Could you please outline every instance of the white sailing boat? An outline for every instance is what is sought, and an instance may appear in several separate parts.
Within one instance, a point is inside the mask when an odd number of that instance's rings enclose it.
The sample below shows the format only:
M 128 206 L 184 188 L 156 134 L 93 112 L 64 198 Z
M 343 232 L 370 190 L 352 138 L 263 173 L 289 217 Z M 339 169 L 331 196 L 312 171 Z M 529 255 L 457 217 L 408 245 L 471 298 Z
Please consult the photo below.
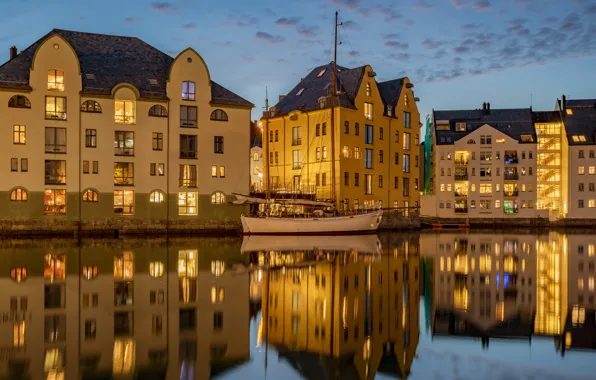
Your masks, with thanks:
M 261 216 L 263 217 L 241 216 L 244 235 L 269 234 L 284 234 L 288 235 L 305 234 L 324 234 L 328 235 L 372 233 L 377 230 L 382 219 L 383 210 L 377 207 L 350 215 L 344 215 L 324 216 L 323 210 L 316 210 L 313 217 Z M 338 14 L 336 11 L 335 20 L 335 43 L 333 67 L 331 78 L 330 114 L 331 118 L 331 155 L 332 159 L 331 172 L 331 183 L 332 193 L 336 197 L 335 188 L 335 162 L 336 158 L 334 138 L 336 126 L 335 119 L 335 99 L 337 95 L 336 84 L 337 64 L 337 36 Z M 318 207 L 331 208 L 336 207 L 336 202 L 322 202 L 299 199 L 287 199 L 276 201 L 277 203 Z M 264 204 L 267 208 L 273 203 L 268 199 L 246 197 L 236 194 L 238 200 L 234 203 L 249 203 Z M 268 119 L 270 115 L 267 102 L 267 116 L 263 134 L 267 137 Z M 269 188 L 266 195 L 269 196 Z

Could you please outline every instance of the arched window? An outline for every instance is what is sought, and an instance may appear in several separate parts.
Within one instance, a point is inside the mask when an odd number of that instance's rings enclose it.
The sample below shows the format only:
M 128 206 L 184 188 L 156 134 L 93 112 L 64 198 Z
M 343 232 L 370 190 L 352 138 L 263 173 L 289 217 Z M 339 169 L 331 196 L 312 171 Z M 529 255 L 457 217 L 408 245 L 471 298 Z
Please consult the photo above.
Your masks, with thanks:
M 96 101 L 94 100 L 88 100 L 84 102 L 83 102 L 81 106 L 81 112 L 94 113 L 101 113 L 102 111 L 100 104 Z
M 150 193 L 150 203 L 160 203 L 164 202 L 165 196 L 163 192 L 159 190 L 155 190 Z
M 476 144 L 475 140 L 471 139 L 467 141 L 467 144 Z
M 49 71 L 48 69 L 48 90 L 63 91 L 64 91 L 64 72 L 61 70 L 54 69 L 50 69 Z
M 211 199 L 212 204 L 224 204 L 226 201 L 226 197 L 224 193 L 220 192 L 216 192 L 212 194 Z
M 211 120 L 222 121 L 228 121 L 228 116 L 226 112 L 220 109 L 215 109 L 211 114 L 210 118 Z
M 12 190 L 10 194 L 10 200 L 13 201 L 27 201 L 28 199 L 28 195 L 27 191 L 23 188 L 17 188 L 13 190 Z
M 8 106 L 14 108 L 31 108 L 31 104 L 28 98 L 22 95 L 14 95 L 16 96 L 11 97 L 9 101 Z
M 90 280 L 96 278 L 98 274 L 98 266 L 96 265 L 86 265 L 82 267 L 82 274 L 85 279 Z
M 154 117 L 167 117 L 168 115 L 166 108 L 161 105 L 157 104 L 151 107 L 148 115 Z
M 99 196 L 97 191 L 90 189 L 88 189 L 83 192 L 83 201 L 86 202 L 98 202 L 98 198 Z
M 366 96 L 371 96 L 371 87 L 369 83 L 367 83 L 366 86 Z
M 195 83 L 191 81 L 184 81 L 182 84 L 182 99 L 185 100 L 195 100 Z
M 10 273 L 11 278 L 18 283 L 20 283 L 25 280 L 26 280 L 27 276 L 27 269 L 24 267 L 19 267 L 17 268 L 11 268 Z

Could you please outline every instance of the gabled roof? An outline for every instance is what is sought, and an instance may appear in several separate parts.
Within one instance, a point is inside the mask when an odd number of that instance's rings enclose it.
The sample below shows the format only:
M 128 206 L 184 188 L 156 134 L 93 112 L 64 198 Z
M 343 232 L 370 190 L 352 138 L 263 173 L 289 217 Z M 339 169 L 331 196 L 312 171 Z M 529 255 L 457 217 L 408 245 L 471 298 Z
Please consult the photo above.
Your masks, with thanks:
M 167 100 L 166 87 L 170 66 L 174 62 L 173 58 L 148 44 L 138 38 L 54 29 L 24 50 L 13 59 L 0 66 L 0 87 L 8 88 L 31 89 L 29 82 L 29 76 L 34 54 L 41 43 L 52 35 L 58 35 L 65 39 L 73 48 L 79 59 L 82 76 L 82 86 L 84 94 L 110 95 L 113 88 L 120 83 L 130 83 L 138 89 L 141 97 Z M 252 107 L 253 104 L 214 82 L 211 81 L 212 103 Z M 155 79 L 157 83 L 156 87 L 150 84 L 149 79 Z M 93 74 L 94 79 L 89 79 L 86 74 Z
M 566 101 L 566 107 L 570 108 L 583 107 L 596 107 L 596 99 L 569 99 L 567 100 Z
M 573 108 L 573 114 L 564 113 L 563 115 L 565 127 L 569 145 L 596 145 L 596 106 L 590 107 L 581 107 Z M 577 140 L 579 140 L 579 136 L 584 136 L 585 141 L 574 141 L 574 136 L 578 136 Z
M 536 142 L 536 135 L 533 122 L 532 113 L 530 108 L 525 108 L 521 109 L 492 109 L 486 112 L 479 109 L 471 110 L 433 111 L 433 118 L 435 123 L 436 139 L 437 144 L 451 144 L 467 135 L 486 124 L 515 139 L 520 141 L 522 135 L 528 135 L 532 136 L 534 142 Z M 449 130 L 437 130 L 436 123 L 440 121 L 447 121 L 449 124 Z M 466 125 L 466 131 L 456 131 L 456 123 L 465 121 Z
M 385 105 L 396 107 L 398 101 L 404 84 L 405 77 L 396 79 L 378 83 L 377 85 L 383 101 Z

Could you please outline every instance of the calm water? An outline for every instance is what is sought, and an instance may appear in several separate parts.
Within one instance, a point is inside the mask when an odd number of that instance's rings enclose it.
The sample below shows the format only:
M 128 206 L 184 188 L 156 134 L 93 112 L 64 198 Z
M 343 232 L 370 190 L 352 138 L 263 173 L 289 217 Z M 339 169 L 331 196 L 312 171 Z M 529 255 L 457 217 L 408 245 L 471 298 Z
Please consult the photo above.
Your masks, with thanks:
M 10 239 L 0 242 L 0 342 L 0 378 L 57 379 L 99 378 L 236 379 L 387 379 L 391 378 L 430 379 L 593 379 L 596 372 L 596 338 L 594 284 L 596 257 L 596 235 L 550 233 L 544 234 L 428 233 L 349 237 L 290 237 L 230 239 L 148 239 L 23 241 Z

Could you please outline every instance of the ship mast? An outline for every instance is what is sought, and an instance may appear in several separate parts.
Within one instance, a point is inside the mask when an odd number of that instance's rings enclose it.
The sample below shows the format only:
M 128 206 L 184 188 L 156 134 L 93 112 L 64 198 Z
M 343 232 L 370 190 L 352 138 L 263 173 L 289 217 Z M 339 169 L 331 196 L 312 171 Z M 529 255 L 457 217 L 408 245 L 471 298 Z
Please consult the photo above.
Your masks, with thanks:
M 331 128 L 331 190 L 333 202 L 335 205 L 337 211 L 338 208 L 338 198 L 336 192 L 336 183 L 335 164 L 336 164 L 335 149 L 335 99 L 337 91 L 336 87 L 337 59 L 337 29 L 340 24 L 338 22 L 338 11 L 335 12 L 334 33 L 334 53 L 333 66 L 331 78 L 331 95 L 330 99 L 331 117 L 330 130 Z

